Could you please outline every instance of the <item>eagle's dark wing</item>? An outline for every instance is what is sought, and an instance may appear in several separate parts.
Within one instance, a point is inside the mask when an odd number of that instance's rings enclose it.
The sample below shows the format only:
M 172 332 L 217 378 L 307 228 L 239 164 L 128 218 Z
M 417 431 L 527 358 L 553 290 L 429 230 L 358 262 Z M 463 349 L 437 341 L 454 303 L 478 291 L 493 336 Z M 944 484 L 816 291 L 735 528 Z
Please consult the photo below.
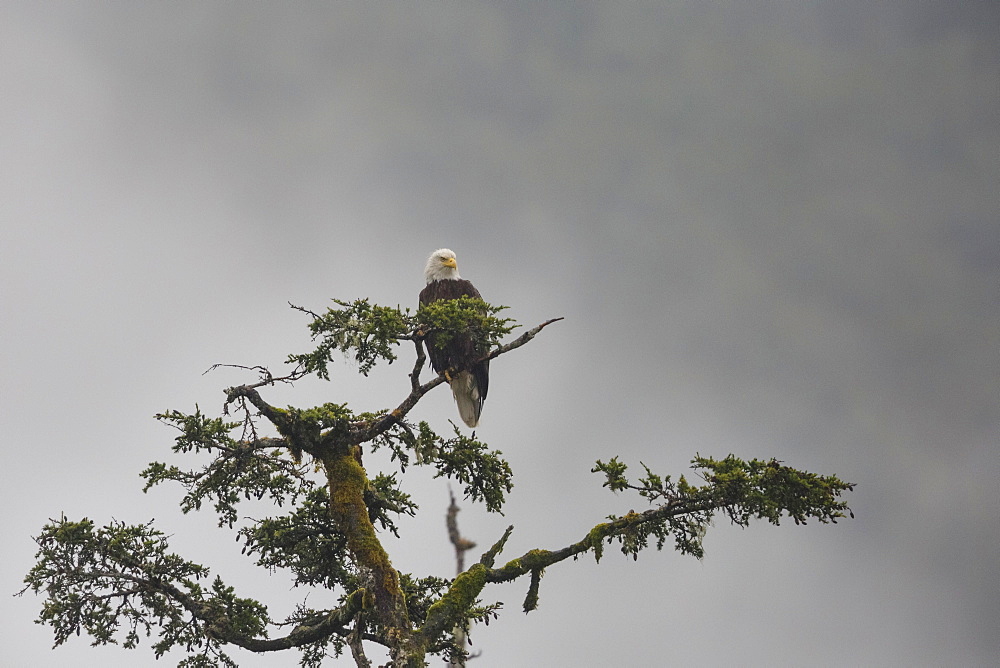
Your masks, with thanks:
M 441 349 L 435 345 L 434 334 L 427 336 L 427 349 L 433 369 L 439 373 L 450 368 L 460 371 L 469 371 L 473 376 L 480 410 L 487 394 L 489 379 L 489 361 L 476 362 L 488 352 L 479 348 L 471 336 L 459 334 L 455 336 Z M 470 281 L 462 279 L 446 279 L 429 282 L 420 293 L 419 299 L 421 306 L 444 299 L 455 299 L 465 296 L 482 299 L 480 293 Z

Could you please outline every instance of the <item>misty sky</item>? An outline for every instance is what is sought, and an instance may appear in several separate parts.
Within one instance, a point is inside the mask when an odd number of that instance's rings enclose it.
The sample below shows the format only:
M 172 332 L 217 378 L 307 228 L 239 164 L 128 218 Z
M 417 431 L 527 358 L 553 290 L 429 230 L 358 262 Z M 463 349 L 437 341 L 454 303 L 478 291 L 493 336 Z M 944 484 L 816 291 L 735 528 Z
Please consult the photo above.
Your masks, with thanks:
M 465 503 L 461 531 L 485 549 L 514 523 L 504 558 L 575 542 L 608 514 L 644 509 L 643 500 L 602 490 L 592 462 L 618 455 L 631 466 L 679 476 L 695 454 L 767 458 L 859 483 L 849 499 L 857 517 L 834 525 L 713 527 L 701 562 L 668 550 L 627 559 L 612 547 L 598 566 L 590 555 L 546 571 L 537 612 L 519 611 L 528 581 L 484 590 L 484 600 L 506 603 L 499 622 L 473 630 L 476 668 L 537 665 L 995 665 L 1000 661 L 1000 13 L 994 3 L 742 2 L 468 2 L 407 3 L 6 3 L 0 13 L 0 294 L 4 309 L 0 407 L 5 444 L 0 664 L 15 666 L 176 665 L 178 655 L 155 662 L 151 649 L 92 648 L 82 636 L 53 651 L 51 630 L 32 624 L 42 599 L 11 596 L 34 561 L 32 537 L 51 516 L 157 523 L 177 553 L 207 566 L 281 619 L 306 597 L 285 575 L 252 569 L 210 513 L 182 516 L 176 486 L 143 492 L 139 472 L 154 459 L 184 465 L 168 451 L 175 434 L 152 418 L 166 409 L 220 411 L 225 387 L 255 379 L 232 369 L 201 375 L 214 362 L 279 367 L 287 354 L 308 350 L 307 322 L 287 301 L 321 311 L 332 297 L 414 307 L 427 254 L 443 245 L 457 251 L 461 274 L 526 327 L 565 315 L 530 344 L 496 361 L 478 436 L 506 454 L 516 476 L 504 518 Z M 401 570 L 450 577 L 454 567 L 444 523 L 448 486 L 419 469 L 406 476 L 423 511 L 389 547 Z M 395 406 L 408 390 L 409 347 L 398 362 L 363 379 L 349 363 L 337 363 L 331 383 L 312 381 L 264 393 L 278 405 L 348 401 L 358 411 Z M 444 429 L 458 413 L 442 388 L 411 414 Z M 294 666 L 297 652 L 260 657 L 235 649 L 240 666 Z M 333 606 L 333 595 L 312 591 L 309 606 Z

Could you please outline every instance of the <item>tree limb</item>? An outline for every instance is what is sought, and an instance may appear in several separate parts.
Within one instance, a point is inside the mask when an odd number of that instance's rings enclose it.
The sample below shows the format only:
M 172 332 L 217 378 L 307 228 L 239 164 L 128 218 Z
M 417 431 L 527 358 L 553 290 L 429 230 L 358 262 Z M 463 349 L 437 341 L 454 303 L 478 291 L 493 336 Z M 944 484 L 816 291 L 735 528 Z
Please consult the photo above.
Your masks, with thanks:
M 212 636 L 227 643 L 233 644 L 253 652 L 259 653 L 285 650 L 309 644 L 336 634 L 346 636 L 350 633 L 349 626 L 363 607 L 364 590 L 358 590 L 348 596 L 343 606 L 314 616 L 309 623 L 300 623 L 287 636 L 271 639 L 249 637 L 234 630 L 228 616 L 208 603 L 200 602 L 169 583 L 149 582 L 148 586 L 178 602 L 197 619 L 205 623 Z
M 530 550 L 518 558 L 512 560 L 500 568 L 489 568 L 486 573 L 486 581 L 497 583 L 508 582 L 531 572 L 544 569 L 549 566 L 592 549 L 602 540 L 620 535 L 626 531 L 670 517 L 702 511 L 708 511 L 724 507 L 724 503 L 707 501 L 696 504 L 669 504 L 639 513 L 631 512 L 622 517 L 596 526 L 580 541 L 554 551 L 539 549 Z
M 424 395 L 447 380 L 444 371 L 423 385 L 419 385 L 419 370 L 423 363 L 420 359 L 422 355 L 422 346 L 417 341 L 418 357 L 418 362 L 410 376 L 412 389 L 409 395 L 393 410 L 371 423 L 365 422 L 355 423 L 356 430 L 353 437 L 355 443 L 360 443 L 368 441 L 378 436 L 402 420 Z M 490 360 L 524 345 L 530 341 L 545 327 L 564 318 L 560 317 L 545 321 L 507 344 L 496 349 L 476 362 Z
M 561 320 L 566 319 L 563 317 L 559 317 L 548 320 L 533 328 L 507 344 L 496 349 L 483 359 L 488 360 L 492 360 L 500 355 L 522 346 L 529 342 L 543 329 L 547 326 Z

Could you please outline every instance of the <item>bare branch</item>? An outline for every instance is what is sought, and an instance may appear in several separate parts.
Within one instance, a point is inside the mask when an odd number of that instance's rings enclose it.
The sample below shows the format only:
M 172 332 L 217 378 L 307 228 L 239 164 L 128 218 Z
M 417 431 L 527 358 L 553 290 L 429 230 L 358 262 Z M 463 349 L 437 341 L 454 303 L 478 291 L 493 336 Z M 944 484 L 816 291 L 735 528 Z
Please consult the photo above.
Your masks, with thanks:
M 455 501 L 454 495 L 449 488 L 450 504 L 446 516 L 446 525 L 448 530 L 449 538 L 455 549 L 457 568 L 457 573 L 464 571 L 464 560 L 465 552 L 476 547 L 476 543 L 460 535 L 457 522 L 457 515 L 460 510 Z
M 315 319 L 320 319 L 321 316 L 310 310 L 304 307 L 298 306 L 289 302 L 287 302 L 290 307 L 301 312 L 303 312 L 311 316 Z
M 420 373 L 426 360 L 422 338 L 414 339 L 416 351 L 416 358 L 413 370 L 409 375 L 411 382 L 411 389 L 415 390 L 419 389 L 420 385 L 419 379 Z
M 500 355 L 522 346 L 534 338 L 542 329 L 551 324 L 564 319 L 564 317 L 558 317 L 546 321 L 523 334 L 509 343 L 496 349 L 483 359 L 488 360 L 492 360 Z
M 261 365 L 247 366 L 246 365 L 217 363 L 208 368 L 202 375 L 207 374 L 219 368 L 233 368 L 245 370 L 257 371 L 261 379 L 258 383 L 252 384 L 248 386 L 254 388 L 271 385 L 281 382 L 286 383 L 292 383 L 302 378 L 307 374 L 302 370 L 301 365 L 296 367 L 292 372 L 285 376 L 278 377 L 274 377 L 270 370 Z

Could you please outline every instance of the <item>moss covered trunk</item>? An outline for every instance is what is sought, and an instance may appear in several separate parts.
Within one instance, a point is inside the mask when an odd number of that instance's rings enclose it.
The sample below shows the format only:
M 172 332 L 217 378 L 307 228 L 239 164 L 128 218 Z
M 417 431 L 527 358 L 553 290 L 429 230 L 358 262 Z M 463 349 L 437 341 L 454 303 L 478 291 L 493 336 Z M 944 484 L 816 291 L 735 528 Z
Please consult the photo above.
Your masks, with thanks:
M 329 483 L 331 517 L 347 536 L 348 547 L 358 565 L 369 570 L 372 577 L 372 594 L 378 619 L 385 628 L 392 647 L 391 656 L 396 667 L 424 666 L 423 652 L 415 643 L 398 574 L 378 538 L 369 517 L 364 495 L 368 482 L 364 468 L 351 453 L 329 456 L 323 460 Z

